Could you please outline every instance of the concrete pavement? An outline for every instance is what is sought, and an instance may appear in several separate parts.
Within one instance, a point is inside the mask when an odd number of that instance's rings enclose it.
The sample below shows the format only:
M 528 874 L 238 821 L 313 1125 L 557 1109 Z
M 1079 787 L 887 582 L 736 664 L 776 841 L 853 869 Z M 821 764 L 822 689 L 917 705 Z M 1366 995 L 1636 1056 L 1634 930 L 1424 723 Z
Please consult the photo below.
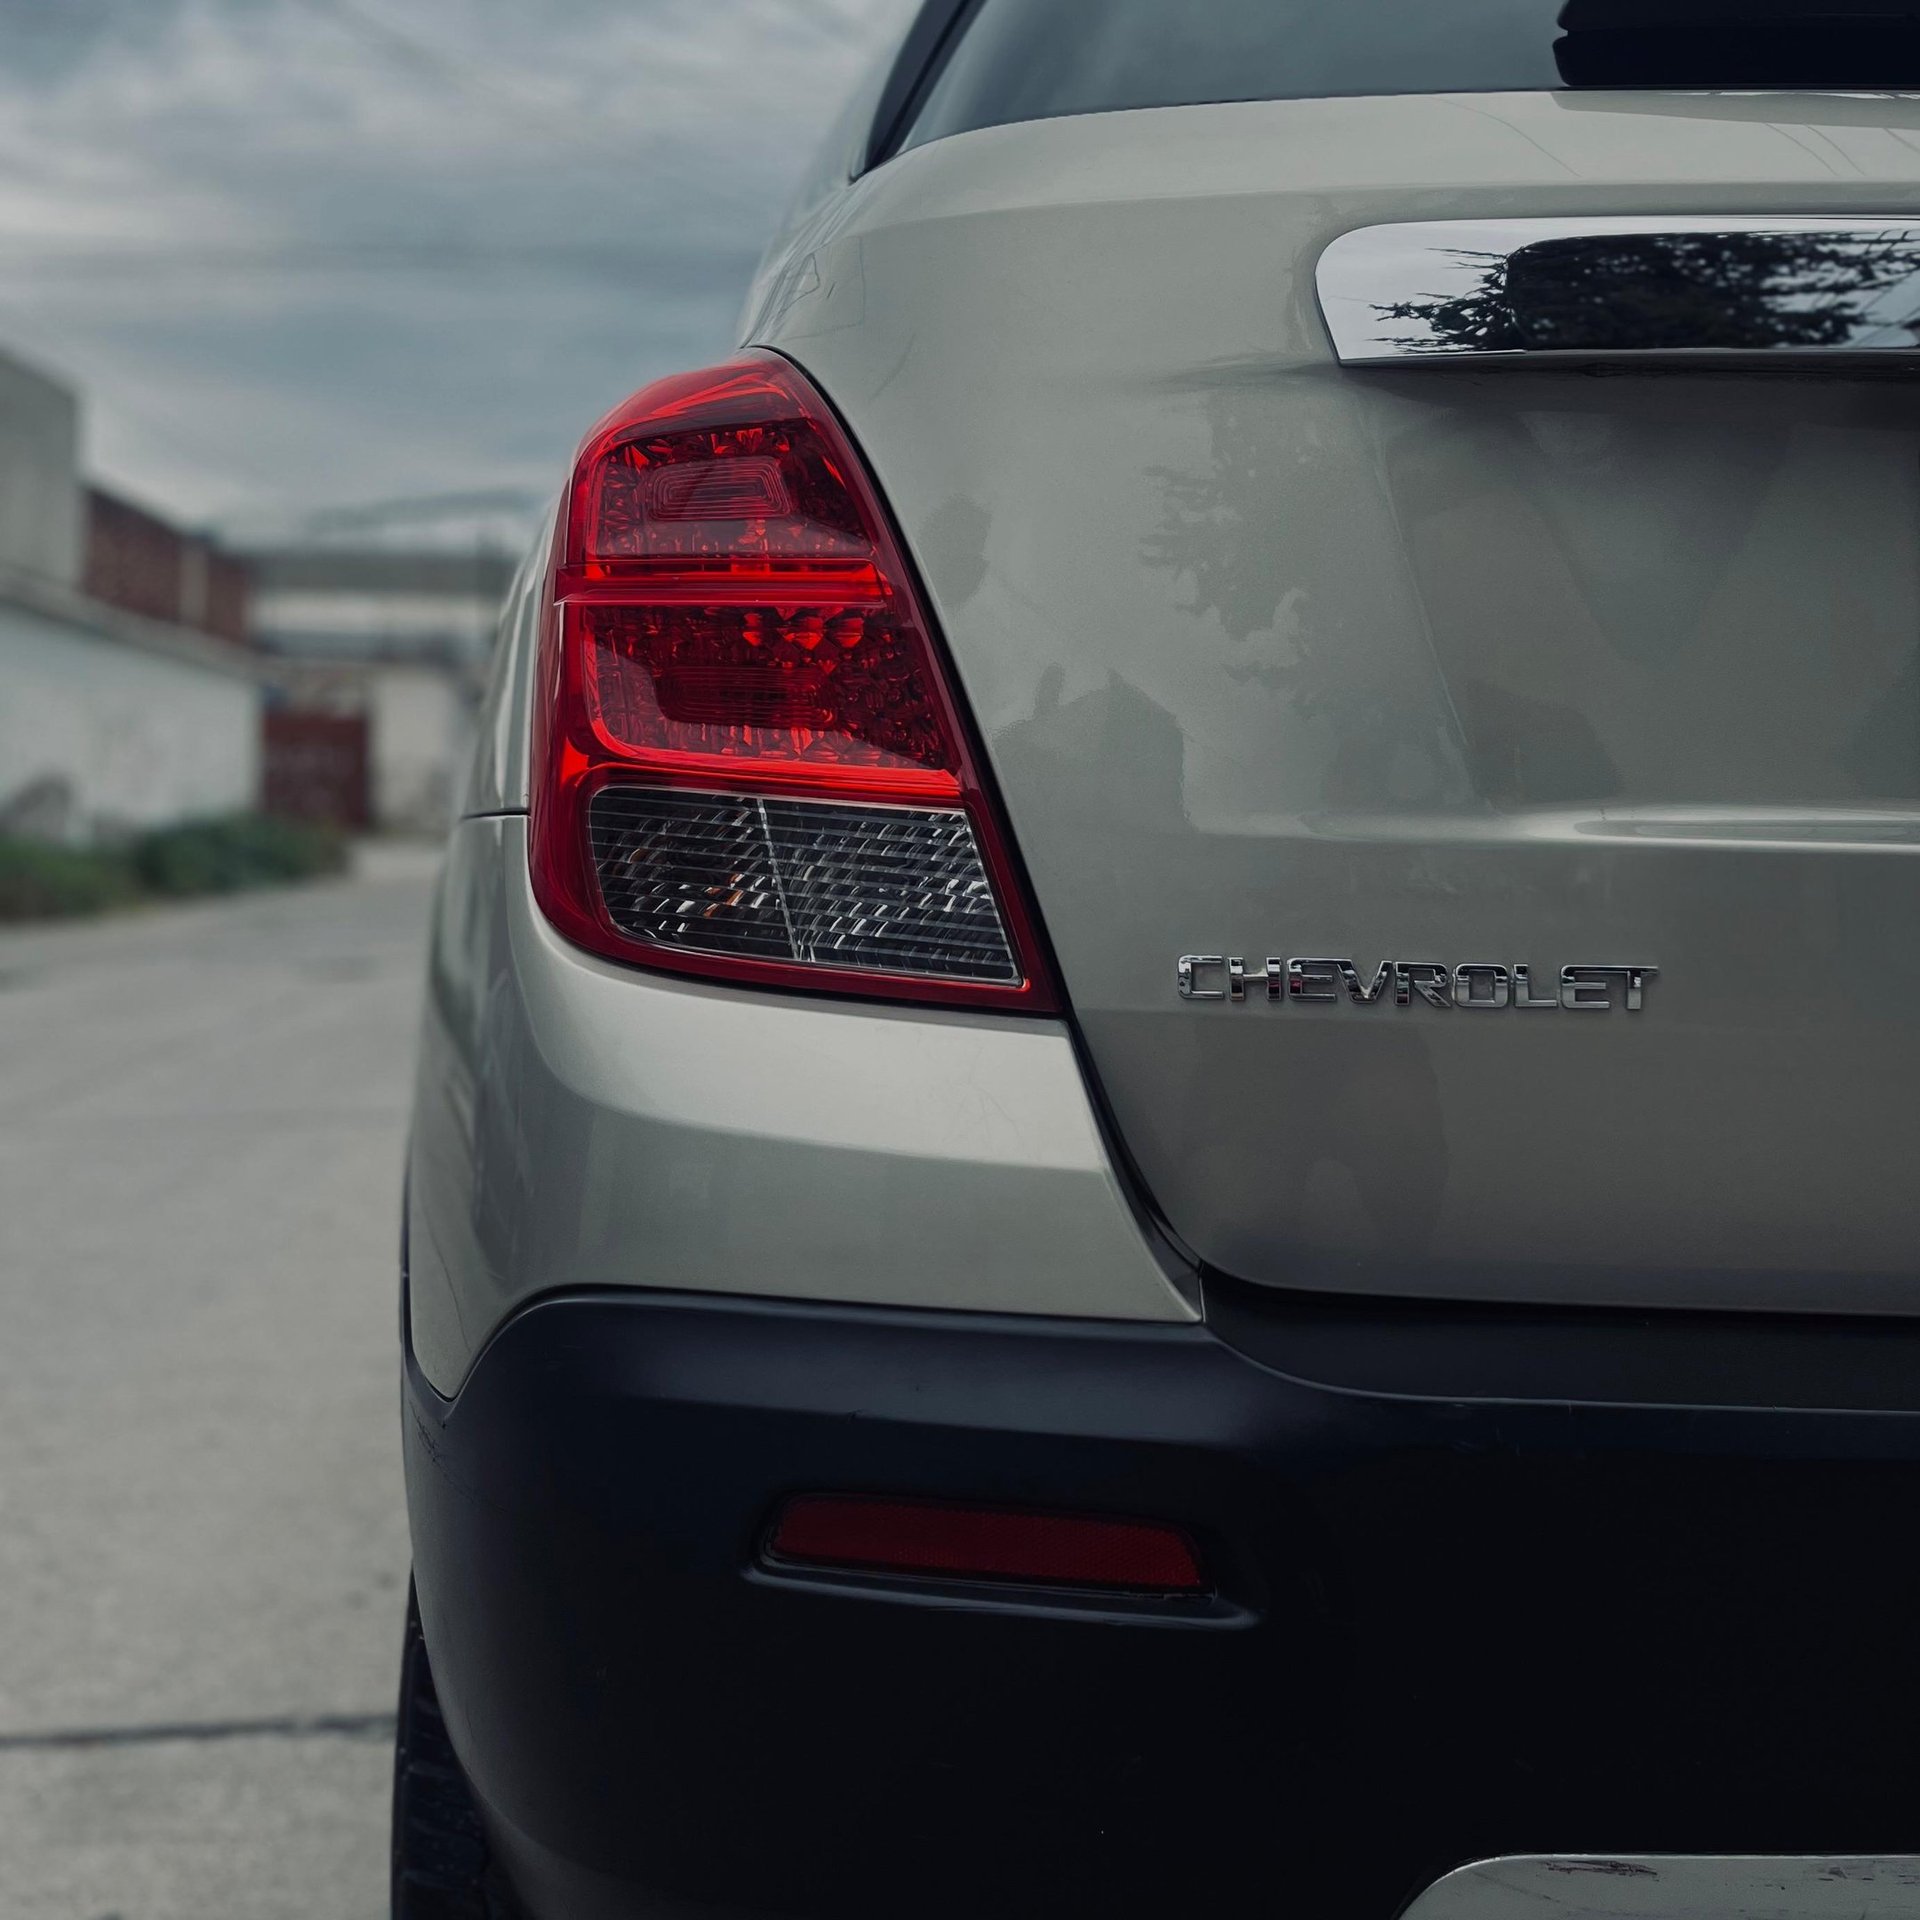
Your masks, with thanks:
M 353 881 L 63 929 L 0 934 L 0 1660 L 0 1914 L 11 1920 L 371 1920 L 384 1913 L 389 1734 L 408 1563 L 397 1452 L 396 1257 L 402 1153 L 431 856 L 381 848 Z

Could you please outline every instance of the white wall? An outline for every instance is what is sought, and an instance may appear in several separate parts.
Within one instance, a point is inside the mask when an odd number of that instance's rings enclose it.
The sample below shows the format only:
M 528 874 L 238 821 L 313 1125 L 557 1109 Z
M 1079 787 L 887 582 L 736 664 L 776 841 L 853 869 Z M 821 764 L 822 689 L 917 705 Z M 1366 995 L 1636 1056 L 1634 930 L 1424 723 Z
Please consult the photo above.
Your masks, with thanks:
M 261 689 L 249 679 L 84 632 L 12 605 L 0 604 L 0 816 L 17 794 L 49 777 L 67 782 L 74 797 L 74 824 L 79 833 L 151 825 L 254 807 L 259 802 Z
M 289 587 L 267 583 L 256 588 L 250 605 L 255 630 L 288 651 L 300 651 L 300 641 L 309 637 L 325 642 L 360 640 L 399 645 L 437 640 L 470 656 L 485 651 L 499 622 L 499 596 L 488 593 L 452 593 L 436 590 L 377 590 L 328 587 Z
M 452 821 L 457 784 L 464 771 L 471 738 L 471 721 L 455 674 L 438 668 L 379 663 L 367 669 L 374 819 L 383 828 L 442 833 Z
M 79 405 L 70 389 L 5 354 L 0 354 L 0 564 L 70 586 L 80 579 L 84 512 L 78 470 Z

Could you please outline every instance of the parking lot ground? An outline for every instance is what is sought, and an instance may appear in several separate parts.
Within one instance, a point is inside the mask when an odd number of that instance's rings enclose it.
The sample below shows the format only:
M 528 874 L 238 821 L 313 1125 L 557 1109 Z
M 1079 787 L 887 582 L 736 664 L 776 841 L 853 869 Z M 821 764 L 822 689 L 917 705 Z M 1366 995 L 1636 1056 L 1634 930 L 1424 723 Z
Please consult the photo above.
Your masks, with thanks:
M 76 926 L 0 933 L 0 1596 L 0 1914 L 23 1920 L 373 1920 L 384 1911 L 389 1732 L 408 1565 L 397 1446 L 396 1259 L 404 1133 L 433 854 L 381 846 L 348 881 Z

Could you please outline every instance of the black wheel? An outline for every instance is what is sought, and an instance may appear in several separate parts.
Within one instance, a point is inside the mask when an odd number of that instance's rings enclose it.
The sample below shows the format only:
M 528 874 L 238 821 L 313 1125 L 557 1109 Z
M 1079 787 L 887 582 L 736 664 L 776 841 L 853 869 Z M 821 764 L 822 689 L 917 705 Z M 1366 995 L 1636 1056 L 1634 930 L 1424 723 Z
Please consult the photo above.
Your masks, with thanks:
M 478 1809 L 449 1741 L 437 1698 L 413 1593 L 410 1587 L 398 1708 L 392 1822 L 392 1920 L 526 1920 L 493 1863 Z

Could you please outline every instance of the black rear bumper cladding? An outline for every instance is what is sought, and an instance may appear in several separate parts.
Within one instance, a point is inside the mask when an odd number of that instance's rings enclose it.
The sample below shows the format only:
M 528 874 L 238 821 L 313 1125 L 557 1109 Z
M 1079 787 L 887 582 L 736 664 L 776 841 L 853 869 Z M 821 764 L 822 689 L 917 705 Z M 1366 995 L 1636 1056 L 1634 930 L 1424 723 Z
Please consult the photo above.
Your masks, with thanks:
M 420 1609 L 454 1740 L 539 1920 L 673 1913 L 865 1916 L 1188 1914 L 1256 1900 L 1294 1915 L 1389 1920 L 1418 1888 L 1467 1858 L 1524 1851 L 1920 1852 L 1920 1416 L 1867 1406 L 1909 1399 L 1920 1375 L 1888 1364 L 1911 1333 L 1790 1323 L 1343 1311 L 1292 1318 L 1222 1289 L 1209 1328 L 1153 1328 L 641 1294 L 552 1296 L 512 1320 L 448 1404 L 407 1364 L 406 1457 Z M 806 1490 L 897 1492 L 1174 1520 L 1199 1540 L 1220 1589 L 1214 1604 L 1129 1602 L 768 1573 L 756 1554 L 779 1499 Z M 1581 1404 L 1588 1351 L 1608 1392 L 1642 1376 L 1667 1404 Z M 1758 1391 L 1830 1408 L 1720 1405 Z

